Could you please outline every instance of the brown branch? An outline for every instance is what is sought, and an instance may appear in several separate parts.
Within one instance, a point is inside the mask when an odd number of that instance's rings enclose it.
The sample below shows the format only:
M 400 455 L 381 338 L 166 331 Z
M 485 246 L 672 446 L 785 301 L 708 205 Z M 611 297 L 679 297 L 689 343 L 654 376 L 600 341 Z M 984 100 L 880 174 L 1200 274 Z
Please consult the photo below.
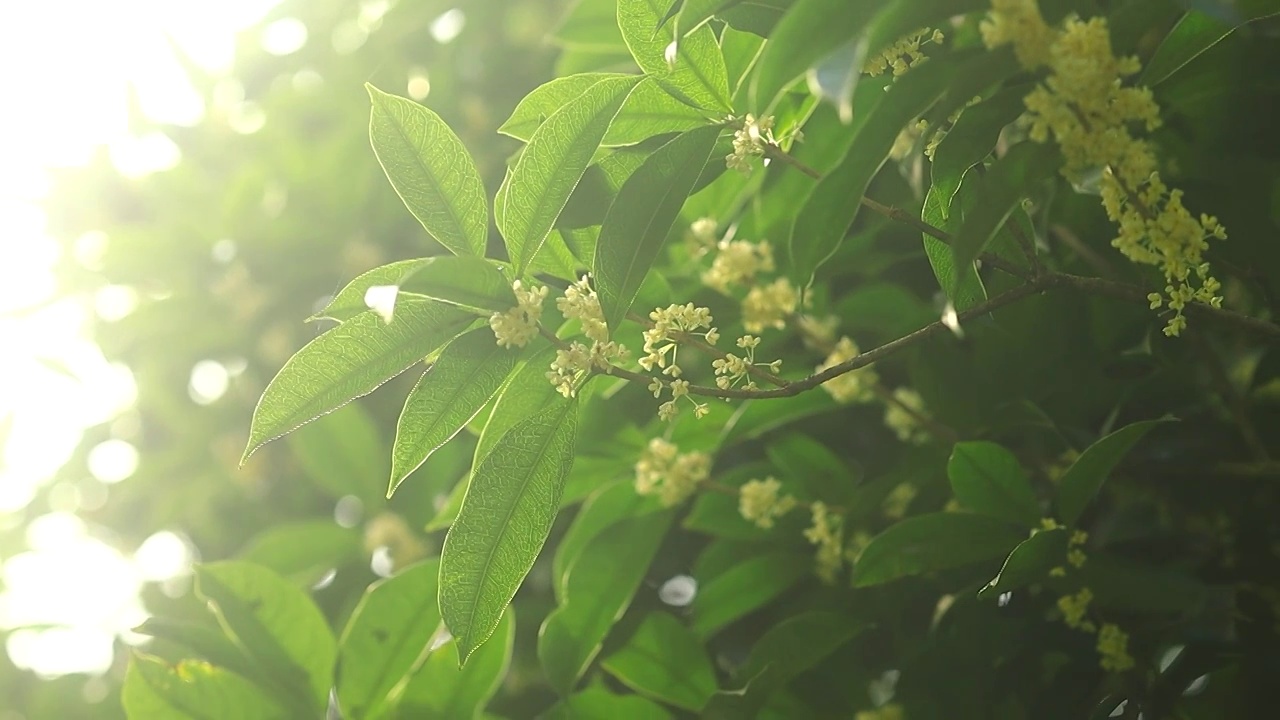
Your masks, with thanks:
M 678 343 L 692 346 L 704 353 L 719 359 L 725 359 L 727 353 L 701 339 L 697 335 L 681 332 L 674 332 L 673 334 Z M 754 377 L 777 387 L 784 387 L 788 385 L 788 381 L 756 365 L 748 365 L 748 374 Z M 654 326 L 653 322 L 633 312 L 627 312 L 627 318 L 648 329 Z

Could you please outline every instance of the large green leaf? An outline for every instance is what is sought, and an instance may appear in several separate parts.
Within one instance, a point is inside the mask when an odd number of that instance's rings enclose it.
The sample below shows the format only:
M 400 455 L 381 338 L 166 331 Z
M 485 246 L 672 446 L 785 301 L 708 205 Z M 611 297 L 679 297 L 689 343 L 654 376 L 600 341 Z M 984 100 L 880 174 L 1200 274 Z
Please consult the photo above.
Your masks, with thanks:
M 808 556 L 787 552 L 775 552 L 757 556 L 730 569 L 714 578 L 700 589 L 692 605 L 693 615 L 690 628 L 701 638 L 708 638 L 729 624 L 762 607 L 782 594 L 812 572 L 812 564 Z
M 815 270 L 836 251 L 857 214 L 860 200 L 874 176 L 886 160 L 901 129 L 926 111 L 947 91 L 950 84 L 959 72 L 970 71 L 984 61 L 983 53 L 965 53 L 958 56 L 921 65 L 894 82 L 856 121 L 852 142 L 841 164 L 821 179 L 796 214 L 790 237 L 790 254 L 793 278 L 799 283 L 808 284 Z
M 431 367 L 419 380 L 407 398 L 398 421 L 392 456 L 391 478 L 387 493 L 389 497 L 404 479 L 424 463 L 430 456 L 471 422 L 499 390 L 517 364 L 520 355 L 518 351 L 498 346 L 489 327 L 481 327 L 460 336 L 442 351 Z
M 707 124 L 708 120 L 705 113 L 689 106 L 672 96 L 653 81 L 640 82 L 627 98 L 611 124 L 602 142 L 605 146 L 630 145 L 660 134 L 685 131 Z M 535 89 L 519 103 L 509 119 L 499 128 L 499 132 L 526 142 L 541 124 L 553 113 L 576 99 L 592 85 L 600 80 L 627 76 L 613 73 L 581 73 L 553 80 Z
M 942 219 L 950 218 L 952 201 L 965 175 L 971 168 L 984 160 L 994 149 L 1000 134 L 1004 127 L 1018 118 L 1025 110 L 1023 99 L 1030 89 L 1024 84 L 1002 90 L 986 100 L 965 109 L 937 146 L 930 168 L 931 180 L 931 193 L 937 195 Z
M 602 311 L 608 328 L 615 333 L 629 309 L 649 268 L 657 257 L 686 199 L 702 172 L 721 130 L 715 126 L 706 126 L 680 135 L 649 156 L 622 185 L 602 224 L 597 243 L 593 271 Z
M 355 316 L 311 341 L 290 359 L 268 385 L 255 409 L 243 462 L 259 447 L 374 390 L 387 380 L 409 368 L 458 334 L 475 315 L 431 300 L 402 298 L 393 321 L 387 324 L 377 312 L 369 311 Z
M 543 343 L 526 348 L 527 358 L 515 371 L 500 391 L 478 440 L 473 457 L 472 468 L 478 467 L 498 441 L 514 426 L 554 402 L 560 396 L 557 390 L 546 378 L 546 373 L 556 354 L 556 348 Z
M 891 526 L 871 540 L 859 557 L 853 572 L 853 583 L 856 588 L 880 584 L 903 577 L 994 559 L 1007 555 L 1026 536 L 1023 532 L 1002 521 L 982 515 L 963 513 L 941 512 L 909 517 Z
M 494 632 L 503 611 L 528 572 L 547 537 L 558 510 L 563 483 L 572 464 L 577 422 L 577 401 L 560 398 L 515 425 L 498 439 L 474 470 L 461 509 L 447 535 L 442 549 L 440 607 L 447 626 L 457 640 L 460 659 L 463 663 Z
M 515 273 L 519 276 L 531 263 L 544 243 L 556 220 L 600 145 L 613 118 L 621 107 L 626 97 L 642 78 L 638 75 L 601 79 L 573 101 L 557 110 L 534 132 L 512 171 L 504 193 L 495 201 L 504 205 L 497 217 Z
M 682 38 L 676 39 L 672 27 L 658 28 L 659 22 L 665 10 L 664 0 L 617 0 L 618 25 L 635 61 L 645 73 L 656 80 L 673 95 L 695 107 L 723 112 L 731 111 L 725 62 L 713 31 L 708 27 L 701 28 Z M 669 55 L 669 45 L 676 45 L 674 55 Z
M 411 212 L 437 241 L 455 254 L 484 255 L 488 229 L 487 196 L 475 165 L 459 139 L 441 118 L 430 110 L 410 100 L 385 93 L 366 83 L 372 103 L 370 134 L 374 150 L 390 181 Z
M 511 662 L 516 631 L 514 609 L 509 607 L 503 614 L 492 637 L 471 656 L 464 667 L 459 667 L 456 639 L 450 640 L 431 653 L 421 667 L 408 681 L 400 702 L 401 710 L 399 717 L 429 720 L 452 720 L 456 718 L 479 718 L 483 708 L 498 690 Z
M 419 295 L 481 313 L 504 312 L 517 304 L 510 282 L 493 262 L 478 257 L 458 257 L 445 256 L 425 259 L 399 282 L 401 292 Z
M 1199 10 L 1193 9 L 1188 11 L 1168 33 L 1147 63 L 1138 82 L 1148 87 L 1156 85 L 1172 75 L 1203 53 L 1210 49 L 1239 27 L 1226 22 L 1221 18 Z M 1280 13 L 1280 7 L 1273 3 L 1256 3 L 1253 9 L 1231 4 L 1232 9 L 1245 10 L 1243 21 L 1248 22 Z
M 953 493 L 961 505 L 972 511 L 1023 525 L 1029 528 L 1037 525 L 1041 516 L 1039 505 L 1029 479 L 1017 459 L 1010 451 L 995 443 L 982 441 L 956 443 L 947 467 Z
M 772 464 L 801 487 L 805 488 L 811 497 L 835 505 L 846 505 L 852 501 L 854 488 L 862 481 L 861 469 L 852 468 L 824 444 L 805 434 L 791 433 L 770 442 L 766 448 L 766 454 Z
M 252 539 L 238 555 L 238 559 L 267 567 L 301 587 L 311 587 L 329 572 L 362 556 L 364 552 L 362 537 L 358 531 L 338 525 L 331 518 L 281 523 L 270 527 Z
M 762 114 L 767 114 L 782 91 L 823 58 L 848 41 L 861 36 L 869 22 L 884 4 L 884 0 L 868 0 L 852 3 L 847 0 L 798 0 L 787 11 L 772 32 L 760 58 L 752 87 L 752 107 Z
M 350 496 L 357 497 L 368 511 L 373 512 L 383 504 L 382 480 L 386 471 L 385 448 L 374 420 L 359 402 L 349 404 L 301 428 L 286 439 L 290 449 L 311 481 L 334 499 Z
M 398 286 L 424 264 L 432 262 L 434 258 L 417 258 L 399 261 L 377 267 L 363 273 L 350 282 L 330 300 L 324 309 L 311 316 L 308 321 L 327 318 L 339 321 L 344 321 L 371 309 L 366 302 L 366 294 L 371 287 Z
M 250 681 L 225 669 L 197 660 L 183 660 L 171 667 L 161 659 L 136 652 L 131 658 L 121 692 L 121 701 L 128 718 L 139 720 L 222 720 L 226 718 L 249 720 L 278 720 L 289 716 L 288 711 Z
M 336 699 L 344 717 L 361 718 L 385 717 L 396 708 L 401 694 L 397 687 L 421 663 L 440 624 L 440 616 L 437 601 L 439 559 L 432 559 L 404 569 L 391 577 L 371 585 L 365 592 L 348 620 L 340 641 L 340 662 L 336 679 Z
M 952 243 L 952 250 L 957 274 L 974 261 L 1001 229 L 1006 221 L 1038 184 L 1054 176 L 1060 167 L 1061 159 L 1055 145 L 1027 141 L 1014 146 L 1002 157 L 995 162 L 981 178 L 976 194 L 980 200 L 965 218 Z
M 714 669 L 703 645 L 693 633 L 672 615 L 661 611 L 649 613 L 625 645 L 604 659 L 602 667 L 624 684 L 643 695 L 695 712 L 701 709 L 717 689 Z
M 621 481 L 610 483 L 591 494 L 583 504 L 569 528 L 560 539 L 553 558 L 552 572 L 556 598 L 563 601 L 570 569 L 596 536 L 609 527 L 631 517 L 650 512 L 658 507 L 655 498 L 643 498 L 636 493 L 632 482 Z M 591 458 L 577 458 L 572 475 L 577 472 Z
M 1169 419 L 1157 419 L 1130 424 L 1100 439 L 1087 448 L 1065 473 L 1058 484 L 1057 505 L 1060 519 L 1068 525 L 1074 525 L 1078 520 L 1116 466 L 1137 442 L 1158 424 Z
M 673 513 L 666 511 L 625 519 L 596 534 L 582 550 L 568 571 L 559 607 L 547 617 L 541 628 L 538 641 L 538 655 L 551 687 L 562 695 L 567 695 L 595 657 L 610 629 L 626 610 L 645 576 L 671 522 Z
M 305 592 L 266 568 L 251 563 L 226 561 L 199 566 L 196 571 L 196 593 L 210 602 L 225 630 L 281 688 L 287 688 L 289 698 L 310 707 L 317 714 L 322 714 L 326 704 L 337 653 L 337 644 L 322 613 Z
M 1068 548 L 1068 532 L 1064 527 L 1038 532 L 1019 544 L 1007 557 L 998 575 L 979 591 L 980 596 L 1008 592 L 1045 579 L 1053 568 L 1064 565 Z
M 772 628 L 756 641 L 746 662 L 734 673 L 739 689 L 717 692 L 702 714 L 708 720 L 729 720 L 754 716 L 773 692 L 780 689 L 791 679 L 816 666 L 832 653 L 866 629 L 869 624 L 846 613 L 812 611 L 787 618 Z

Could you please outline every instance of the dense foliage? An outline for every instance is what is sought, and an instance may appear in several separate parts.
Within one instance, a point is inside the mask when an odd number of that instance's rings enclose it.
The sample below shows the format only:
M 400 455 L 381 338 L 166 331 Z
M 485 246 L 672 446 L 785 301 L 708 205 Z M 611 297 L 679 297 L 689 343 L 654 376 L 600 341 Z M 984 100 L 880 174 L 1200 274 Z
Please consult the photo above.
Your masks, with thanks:
M 1280 46 L 1272 3 L 866 0 L 579 0 L 549 32 L 559 48 L 539 67 L 502 44 L 540 5 L 473 4 L 449 102 L 408 100 L 378 75 L 402 59 L 419 35 L 389 11 L 379 72 L 336 64 L 324 92 L 354 94 L 368 77 L 366 107 L 270 86 L 267 123 L 251 166 L 185 144 L 188 186 L 136 189 L 137 217 L 162 215 L 173 192 L 205 195 L 212 181 L 231 187 L 202 238 L 272 236 L 242 245 L 233 265 L 170 277 L 130 334 L 113 333 L 138 375 L 153 476 L 109 523 L 145 503 L 152 523 L 184 526 L 206 554 L 189 595 L 155 601 L 151 645 L 132 655 L 121 698 L 129 717 L 526 717 L 1187 718 L 1256 717 L 1280 659 L 1279 326 L 1280 148 L 1267 121 L 1280 107 Z M 176 366 L 167 338 L 183 328 L 185 365 L 251 338 L 254 360 L 239 389 L 258 400 L 238 474 L 231 403 L 194 423 L 147 379 Z M 147 282 L 179 243 L 139 223 L 128 253 L 111 257 L 114 282 Z M 129 228 L 120 197 L 72 223 Z M 362 530 L 330 520 L 333 499 L 359 513 Z M 372 151 L 354 141 L 350 115 L 367 118 Z M 262 219 L 282 192 L 305 207 Z M 341 278 L 342 288 L 313 308 L 315 286 Z M 289 322 L 310 316 L 323 331 L 305 339 Z M 369 552 L 391 576 L 371 583 Z M 202 478 L 191 473 L 193 453 L 209 459 Z M 533 72 L 524 88 L 502 73 Z

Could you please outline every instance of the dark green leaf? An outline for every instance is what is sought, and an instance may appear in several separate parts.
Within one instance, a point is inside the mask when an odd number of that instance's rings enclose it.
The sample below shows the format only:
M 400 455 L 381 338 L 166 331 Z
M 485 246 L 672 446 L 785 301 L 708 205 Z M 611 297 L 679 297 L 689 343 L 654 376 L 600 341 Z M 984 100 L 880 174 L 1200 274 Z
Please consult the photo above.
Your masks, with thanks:
M 457 641 L 460 659 L 463 663 L 494 631 L 506 606 L 528 572 L 547 537 L 558 510 L 563 483 L 572 464 L 577 421 L 577 401 L 560 398 L 504 432 L 476 467 L 459 513 L 449 531 L 442 551 L 440 605 L 445 622 Z
M 717 692 L 702 714 L 706 720 L 729 720 L 755 716 L 771 694 L 785 686 L 791 679 L 816 666 L 836 650 L 866 629 L 868 624 L 845 613 L 811 611 L 788 618 L 766 632 L 754 645 L 747 660 L 735 674 L 735 678 L 741 686 L 739 690 Z
M 225 561 L 198 567 L 196 571 L 196 593 L 210 602 L 225 629 L 256 664 L 275 679 L 275 684 L 288 689 L 290 700 L 321 714 L 326 705 L 337 653 L 336 643 L 325 619 L 319 609 L 304 592 L 268 569 L 250 563 Z
M 957 270 L 968 267 L 994 238 L 1006 221 L 1038 184 L 1056 175 L 1062 159 L 1054 145 L 1027 141 L 1014 146 L 1002 157 L 992 164 L 986 174 L 982 176 L 976 196 L 981 199 L 966 217 L 951 245 Z
M 670 720 L 671 716 L 662 706 L 637 695 L 621 695 L 613 694 L 600 685 L 595 685 L 564 699 L 543 716 L 545 720 L 616 720 L 620 718 L 639 720 Z
M 937 195 L 942 218 L 948 220 L 953 198 L 968 170 L 982 161 L 994 150 L 1000 133 L 1006 125 L 1017 119 L 1026 110 L 1022 99 L 1030 90 L 1025 84 L 1003 89 L 990 98 L 965 109 L 938 145 L 930 169 L 932 183 L 930 193 Z M 932 222 L 938 226 L 942 223 Z
M 672 514 L 668 511 L 627 518 L 596 534 L 582 550 L 569 568 L 560 605 L 543 623 L 538 641 L 538 656 L 552 688 L 562 695 L 567 695 L 595 657 L 610 629 L 626 610 L 645 576 L 671 522 Z
M 964 513 L 940 512 L 909 517 L 893 525 L 872 540 L 862 552 L 854 568 L 853 583 L 856 588 L 880 584 L 903 577 L 995 559 L 1006 555 L 1026 536 L 1011 525 L 987 516 Z
M 289 716 L 288 711 L 248 680 L 225 669 L 195 660 L 183 660 L 171 667 L 161 659 L 136 652 L 131 658 L 121 693 L 121 701 L 128 717 L 137 719 L 180 720 L 222 720 L 226 718 L 249 720 L 277 720 Z
M 762 607 L 779 596 L 813 571 L 810 557 L 788 552 L 776 552 L 755 557 L 719 575 L 701 587 L 692 605 L 693 615 L 690 628 L 700 637 L 707 639 L 729 624 Z
M 591 86 L 574 101 L 558 109 L 534 132 L 512 171 L 504 193 L 495 201 L 504 205 L 497 217 L 515 273 L 518 277 L 531 263 L 544 243 L 556 220 L 600 145 L 613 118 L 618 112 L 626 97 L 642 78 L 638 76 L 624 76 L 604 79 Z
M 961 505 L 972 511 L 1023 525 L 1029 528 L 1037 525 L 1041 517 L 1039 505 L 1028 477 L 1013 454 L 998 444 L 982 441 L 956 443 L 947 468 L 953 493 Z
M 1166 36 L 1147 63 L 1138 81 L 1142 85 L 1152 87 L 1166 79 L 1200 55 L 1214 46 L 1234 30 L 1234 26 L 1217 17 L 1194 9 L 1186 13 Z
M 134 632 L 172 642 L 184 648 L 189 654 L 244 677 L 254 679 L 269 693 L 275 690 L 267 674 L 222 630 L 213 614 L 203 613 L 192 620 L 180 620 L 157 616 L 150 617 L 141 625 L 133 629 Z
M 752 107 L 762 114 L 768 114 L 780 93 L 810 68 L 846 42 L 861 35 L 869 22 L 884 4 L 883 0 L 868 0 L 851 4 L 846 0 L 797 0 L 785 14 L 771 33 L 759 61 L 752 88 Z
M 394 321 L 387 323 L 373 310 L 362 313 L 317 337 L 294 355 L 267 386 L 255 410 L 243 462 L 259 447 L 374 390 L 387 380 L 409 368 L 458 334 L 475 316 L 458 309 L 429 300 L 401 298 Z
M 665 8 L 662 0 L 619 0 L 617 5 L 618 23 L 627 45 L 640 68 L 673 95 L 694 107 L 723 112 L 730 111 L 727 76 L 724 60 L 714 34 L 708 26 L 676 40 L 671 27 L 659 29 L 659 22 Z M 668 48 L 673 42 L 677 44 L 672 63 L 668 63 Z
M 717 126 L 708 126 L 682 134 L 655 152 L 624 182 L 606 216 L 599 234 L 593 267 L 596 286 L 603 314 L 610 331 L 615 332 L 632 303 L 648 270 L 656 258 L 687 197 L 702 172 L 720 131 Z
M 336 699 L 344 717 L 361 718 L 385 717 L 400 701 L 395 689 L 425 658 L 432 638 L 441 624 L 437 600 L 439 559 L 432 559 L 403 569 L 394 576 L 371 585 L 364 593 L 348 621 L 340 642 L 340 662 L 336 680 Z
M 497 346 L 491 328 L 481 327 L 462 335 L 444 349 L 428 371 L 421 377 L 407 398 L 399 419 L 392 454 L 391 480 L 387 492 L 388 498 L 406 477 L 422 465 L 432 453 L 447 442 L 472 421 L 498 391 L 516 365 L 521 354 L 516 350 Z
M 1209 594 L 1205 585 L 1185 571 L 1130 560 L 1095 551 L 1089 553 L 1083 566 L 1070 579 L 1090 589 L 1099 607 L 1127 612 L 1180 614 L 1186 617 L 1202 608 Z
M 1043 581 L 1054 567 L 1064 566 L 1068 545 L 1068 532 L 1065 528 L 1038 532 L 1019 544 L 1007 557 L 998 575 L 979 591 L 979 595 L 999 594 L 1017 589 L 1033 583 Z
M 767 457 L 783 474 L 808 491 L 810 497 L 835 505 L 846 505 L 852 501 L 854 488 L 862 481 L 861 470 L 850 467 L 825 445 L 804 434 L 792 433 L 770 443 L 766 448 Z
M 1066 472 L 1058 483 L 1057 504 L 1060 519 L 1067 525 L 1075 525 L 1088 505 L 1097 494 L 1115 467 L 1138 441 L 1156 425 L 1169 419 L 1157 419 L 1130 424 L 1098 440 L 1085 450 Z
M 375 152 L 393 186 L 411 212 L 439 243 L 457 255 L 484 255 L 488 230 L 487 196 L 475 165 L 459 139 L 441 118 L 430 110 L 410 100 L 387 94 L 366 83 L 373 107 L 370 125 L 370 135 Z
M 701 643 L 695 635 L 672 615 L 662 612 L 652 612 L 647 616 L 624 646 L 603 660 L 604 668 L 624 684 L 644 695 L 696 713 L 717 690 L 714 668 Z

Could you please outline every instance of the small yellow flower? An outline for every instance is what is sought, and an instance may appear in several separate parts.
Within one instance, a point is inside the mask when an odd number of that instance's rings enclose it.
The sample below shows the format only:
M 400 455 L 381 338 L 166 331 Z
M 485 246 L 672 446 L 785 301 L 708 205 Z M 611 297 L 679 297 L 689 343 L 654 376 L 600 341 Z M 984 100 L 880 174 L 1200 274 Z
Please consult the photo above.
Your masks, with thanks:
M 1135 664 L 1134 660 L 1128 652 L 1128 635 L 1115 624 L 1105 623 L 1098 632 L 1097 647 L 1100 657 L 1100 666 L 1105 670 L 1118 673 L 1132 668 Z

